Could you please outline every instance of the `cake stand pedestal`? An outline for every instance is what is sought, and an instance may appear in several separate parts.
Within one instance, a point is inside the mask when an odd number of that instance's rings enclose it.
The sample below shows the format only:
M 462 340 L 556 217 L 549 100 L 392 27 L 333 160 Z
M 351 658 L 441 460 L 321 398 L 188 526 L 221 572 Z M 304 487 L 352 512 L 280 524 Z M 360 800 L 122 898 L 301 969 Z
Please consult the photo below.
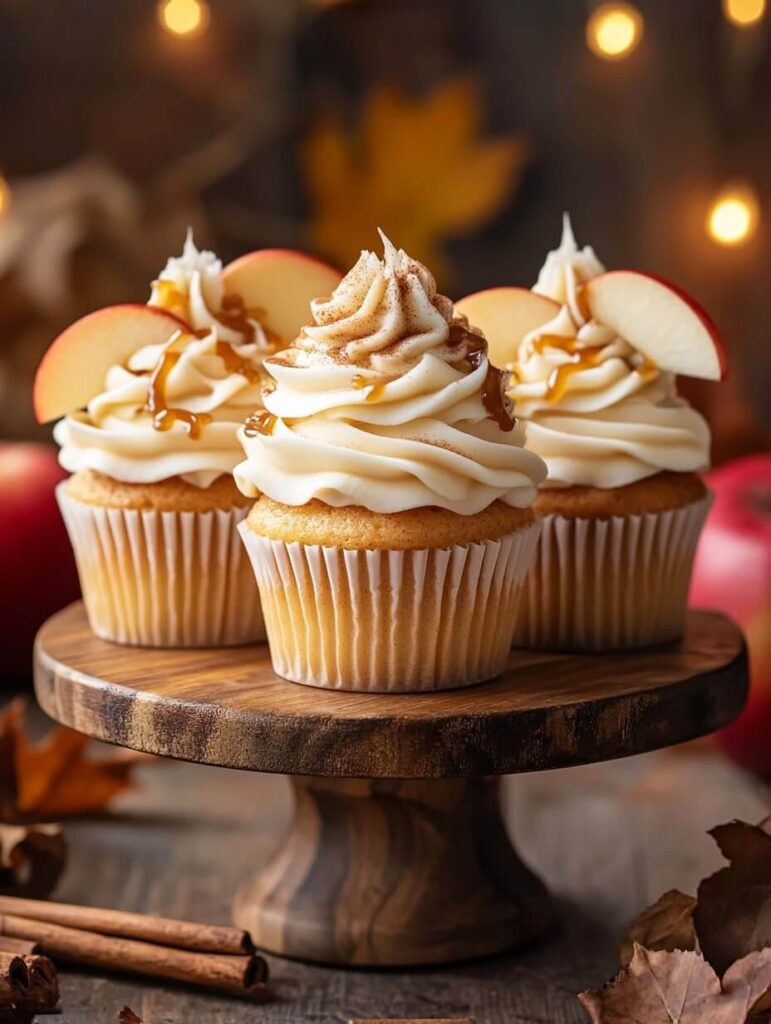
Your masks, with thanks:
M 295 817 L 276 855 L 256 877 L 245 881 L 235 899 L 235 921 L 250 931 L 257 945 L 276 954 L 337 965 L 411 965 L 455 961 L 527 945 L 543 937 L 556 922 L 546 887 L 520 859 L 509 841 L 499 807 L 499 776 L 599 761 L 643 752 L 701 736 L 730 722 L 743 707 L 747 686 L 746 652 L 740 631 L 721 615 L 691 611 L 683 642 L 648 650 L 606 655 L 551 655 L 513 650 L 507 671 L 495 681 L 468 689 L 420 695 L 358 695 L 297 686 L 273 674 L 266 645 L 227 649 L 163 650 L 121 647 L 97 639 L 89 629 L 82 605 L 76 604 L 53 616 L 39 632 L 35 650 L 36 690 L 41 707 L 54 719 L 95 738 L 150 753 L 206 764 L 292 775 Z

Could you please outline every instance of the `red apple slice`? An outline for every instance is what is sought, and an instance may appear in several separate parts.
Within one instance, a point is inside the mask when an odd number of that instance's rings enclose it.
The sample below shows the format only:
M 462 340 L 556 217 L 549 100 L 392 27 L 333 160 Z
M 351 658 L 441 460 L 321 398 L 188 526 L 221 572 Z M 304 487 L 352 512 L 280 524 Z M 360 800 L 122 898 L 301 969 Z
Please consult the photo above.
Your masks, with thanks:
M 311 323 L 310 303 L 312 299 L 331 294 L 340 282 L 341 274 L 331 266 L 313 257 L 298 251 L 286 249 L 263 249 L 246 254 L 225 267 L 222 279 L 226 295 L 240 295 L 246 308 L 255 312 L 263 325 L 287 342 L 294 341 L 303 326 Z
M 487 289 L 465 297 L 455 304 L 456 311 L 466 316 L 470 324 L 483 332 L 488 342 L 490 362 L 501 369 L 515 360 L 519 345 L 526 335 L 552 320 L 560 310 L 559 304 L 526 288 L 512 286 Z
M 710 380 L 724 379 L 728 371 L 728 358 L 716 326 L 699 304 L 679 288 L 654 276 L 637 271 L 615 270 L 589 279 L 584 286 L 583 293 L 591 316 L 614 331 L 660 368 L 681 375 Z
M 134 352 L 147 345 L 163 344 L 177 331 L 190 329 L 179 318 L 163 310 L 141 304 L 124 304 L 105 308 L 83 317 L 60 334 L 45 354 L 36 373 L 33 391 L 33 406 L 38 422 L 45 423 L 85 407 L 92 398 L 103 390 L 107 371 L 112 365 L 125 363 Z

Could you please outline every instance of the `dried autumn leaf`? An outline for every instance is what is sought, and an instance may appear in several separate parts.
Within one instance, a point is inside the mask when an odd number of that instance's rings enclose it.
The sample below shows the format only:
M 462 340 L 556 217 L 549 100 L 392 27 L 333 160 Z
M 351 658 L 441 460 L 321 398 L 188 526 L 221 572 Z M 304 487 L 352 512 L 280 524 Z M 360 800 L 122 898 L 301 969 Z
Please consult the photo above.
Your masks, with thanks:
M 66 863 L 67 846 L 60 824 L 23 825 L 0 824 L 0 893 L 39 899 L 49 896 L 58 882 Z
M 632 958 L 635 942 L 651 951 L 695 950 L 697 945 L 693 917 L 696 899 L 677 890 L 670 890 L 637 917 L 632 924 L 620 950 L 619 956 L 622 967 L 628 965 Z
M 409 98 L 389 87 L 378 87 L 365 99 L 357 129 L 349 131 L 340 113 L 331 113 L 317 121 L 303 148 L 303 163 L 313 210 L 309 228 L 311 245 L 341 266 L 349 266 L 372 237 L 376 224 L 413 256 L 428 265 L 440 280 L 446 275 L 440 248 L 446 237 L 466 233 L 490 219 L 505 204 L 527 163 L 528 145 L 518 138 L 481 139 L 481 108 L 476 89 L 468 80 L 462 79 L 443 84 L 422 98 Z
M 737 821 L 716 827 L 710 832 L 730 864 L 701 882 L 698 891 L 698 903 L 693 913 L 700 949 L 715 970 L 722 973 L 733 963 L 749 953 L 771 946 L 771 836 L 763 827 Z
M 0 816 L 6 823 L 22 819 L 48 820 L 103 812 L 114 797 L 133 786 L 132 771 L 137 762 L 146 756 L 125 751 L 106 758 L 91 758 L 86 756 L 92 742 L 88 737 L 64 727 L 55 727 L 39 742 L 31 743 L 24 729 L 24 701 L 12 701 L 0 716 Z
M 118 1020 L 119 1024 L 143 1024 L 142 1020 L 129 1006 L 124 1006 L 120 1012 L 119 1011 Z
M 749 955 L 733 965 L 724 977 L 722 986 L 712 967 L 697 953 L 690 951 L 649 951 L 635 943 L 632 961 L 615 979 L 598 991 L 581 993 L 578 997 L 593 1024 L 743 1024 L 771 988 L 771 949 Z

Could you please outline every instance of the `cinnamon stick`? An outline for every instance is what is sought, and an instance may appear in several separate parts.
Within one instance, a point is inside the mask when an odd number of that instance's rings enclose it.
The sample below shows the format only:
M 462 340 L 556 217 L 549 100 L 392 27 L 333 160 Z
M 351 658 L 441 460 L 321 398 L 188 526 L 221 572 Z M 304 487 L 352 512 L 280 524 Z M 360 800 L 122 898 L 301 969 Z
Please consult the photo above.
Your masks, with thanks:
M 43 921 L 5 914 L 0 917 L 0 934 L 37 942 L 46 955 L 74 963 L 114 971 L 156 977 L 232 993 L 260 1002 L 270 997 L 266 986 L 267 964 L 263 958 L 255 955 L 225 955 L 190 951 L 118 937 L 107 936 Z
M 24 957 L 11 953 L 0 953 L 0 1009 L 8 1015 L 11 1010 L 21 1019 L 28 1015 L 52 1013 L 57 1011 L 59 1003 L 58 978 L 53 964 L 44 956 L 34 956 Z
M 0 915 L 7 914 L 113 936 L 126 938 L 202 952 L 237 955 L 255 953 L 255 948 L 248 932 L 233 927 L 215 926 L 123 911 L 7 896 L 0 896 Z
M 29 956 L 40 952 L 39 946 L 35 943 L 30 941 L 8 937 L 0 935 L 0 953 L 11 953 L 23 956 Z
M 59 992 L 58 977 L 56 969 L 50 959 L 45 956 L 35 955 L 23 957 L 28 969 L 28 987 L 17 999 L 17 1007 L 22 1010 L 29 1011 L 35 1014 L 48 1014 L 57 1012 L 59 1007 Z
M 7 953 L 0 953 L 0 1008 L 6 1009 L 15 1005 L 16 997 L 29 986 L 29 970 L 23 958 L 17 954 Z

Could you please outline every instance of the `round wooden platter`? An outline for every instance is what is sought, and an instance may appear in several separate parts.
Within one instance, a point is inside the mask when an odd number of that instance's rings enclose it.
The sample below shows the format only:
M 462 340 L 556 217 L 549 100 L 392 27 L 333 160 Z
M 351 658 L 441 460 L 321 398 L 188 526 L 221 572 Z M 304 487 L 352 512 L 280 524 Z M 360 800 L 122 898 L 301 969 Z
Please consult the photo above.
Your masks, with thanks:
M 646 650 L 604 655 L 553 655 L 513 650 L 507 671 L 497 680 L 467 689 L 415 695 L 355 694 L 292 685 L 272 672 L 267 645 L 224 649 L 172 650 L 122 647 L 97 639 L 90 630 L 81 604 L 75 604 L 58 613 L 42 628 L 36 643 L 36 690 L 40 704 L 51 717 L 82 732 L 116 744 L 174 758 L 234 768 L 290 774 L 374 778 L 444 778 L 525 772 L 614 758 L 673 744 L 713 731 L 733 719 L 745 701 L 746 653 L 741 633 L 728 619 L 714 613 L 690 612 L 685 638 L 679 643 Z
M 552 930 L 556 917 L 546 887 L 515 853 L 500 812 L 498 774 L 554 768 L 628 755 L 687 740 L 726 725 L 742 709 L 747 687 L 746 649 L 739 630 L 721 615 L 691 611 L 683 641 L 660 648 L 608 655 L 551 655 L 513 650 L 506 673 L 496 680 L 473 688 L 420 695 L 362 695 L 305 688 L 274 675 L 266 646 L 210 650 L 157 650 L 119 647 L 93 637 L 79 603 L 55 615 L 39 633 L 35 651 L 36 691 L 40 704 L 53 718 L 91 736 L 151 753 L 226 767 L 291 774 L 295 800 L 295 816 L 274 858 L 236 894 L 234 916 L 262 948 L 283 955 L 344 966 L 397 966 L 456 961 L 529 945 Z

